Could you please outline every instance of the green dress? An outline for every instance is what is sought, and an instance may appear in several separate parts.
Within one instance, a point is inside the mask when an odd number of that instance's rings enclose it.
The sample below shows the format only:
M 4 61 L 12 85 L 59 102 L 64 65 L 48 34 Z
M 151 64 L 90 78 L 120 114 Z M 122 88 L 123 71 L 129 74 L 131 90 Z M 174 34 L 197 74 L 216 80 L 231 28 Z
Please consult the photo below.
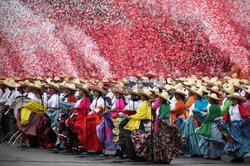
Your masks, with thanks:
M 206 118 L 203 123 L 204 125 L 201 127 L 200 128 L 196 133 L 197 134 L 204 135 L 202 136 L 208 137 L 210 136 L 212 123 L 214 122 L 214 119 L 221 117 L 221 110 L 220 106 L 216 104 L 212 104 L 209 109 L 209 112 Z
M 160 108 L 160 112 L 159 112 L 161 117 L 166 121 L 170 123 L 170 104 L 165 103 L 161 105 Z

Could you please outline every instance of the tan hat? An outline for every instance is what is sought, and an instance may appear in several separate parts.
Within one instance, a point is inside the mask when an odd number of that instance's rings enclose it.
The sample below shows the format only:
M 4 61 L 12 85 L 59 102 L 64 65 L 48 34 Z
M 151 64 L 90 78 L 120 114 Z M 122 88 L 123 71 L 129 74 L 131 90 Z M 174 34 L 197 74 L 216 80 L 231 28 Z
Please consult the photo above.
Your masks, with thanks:
M 140 95 L 142 95 L 146 96 L 150 99 L 154 99 L 153 98 L 150 91 L 146 89 L 139 89 L 138 91 Z
M 61 81 L 61 80 L 57 75 L 54 79 L 54 81 Z
M 31 86 L 31 84 L 29 80 L 25 80 L 23 83 L 23 86 Z
M 139 96 L 139 94 L 138 89 L 127 89 L 127 92 L 132 95 L 136 95 Z
M 159 89 L 155 87 L 152 89 L 149 90 L 152 92 L 159 93 Z
M 95 90 L 101 92 L 101 93 L 106 95 L 107 92 L 103 89 L 103 85 L 100 83 L 97 85 L 91 85 L 87 88 L 93 90 Z
M 83 85 L 85 84 L 77 84 L 77 88 L 82 90 L 88 93 L 89 95 L 90 92 L 88 88 L 88 85 L 87 84 Z
M 180 91 L 183 87 L 184 86 L 180 83 L 176 84 L 178 85 L 175 85 L 173 89 L 176 90 L 180 89 Z
M 250 94 L 250 86 L 245 87 L 247 88 L 243 88 L 243 89 L 246 93 Z
M 219 92 L 219 90 L 218 86 L 213 86 L 211 89 L 211 91 L 218 94 L 222 94 L 223 93 Z
M 186 89 L 190 91 L 190 92 L 195 91 L 198 89 L 194 86 L 190 88 L 187 87 Z
M 77 85 L 82 83 L 81 82 L 80 79 L 74 79 L 74 80 L 70 82 Z
M 15 88 L 19 86 L 19 84 L 18 84 L 11 78 L 7 79 L 4 81 L 4 83 L 5 85 L 12 88 Z
M 160 97 L 169 102 L 172 102 L 169 100 L 169 96 L 167 92 L 165 91 L 161 92 L 163 93 L 156 92 L 156 95 Z
M 164 86 L 164 88 L 167 92 L 168 91 L 172 90 L 172 87 L 168 84 Z
M 199 90 L 194 90 L 190 89 L 191 92 L 196 95 L 200 96 L 201 98 L 205 98 L 203 96 L 203 92 L 202 88 L 197 89 Z
M 210 85 L 217 85 L 217 79 L 218 78 L 214 77 L 210 80 L 206 82 Z
M 118 85 L 117 87 L 113 88 L 111 88 L 111 91 L 114 93 L 119 93 L 126 96 L 129 94 L 125 91 L 124 91 L 121 85 L 122 84 Z
M 184 96 L 186 96 L 186 92 L 185 94 L 182 90 L 178 89 L 173 91 L 174 94 L 178 94 Z
M 219 99 L 215 93 L 210 94 L 212 95 L 206 95 L 207 98 L 210 98 L 216 100 L 221 100 L 220 97 Z
M 40 90 L 41 90 L 42 86 L 41 82 L 39 81 L 34 82 L 36 83 L 31 84 L 31 86 L 29 87 L 34 88 Z
M 204 86 L 199 87 L 204 91 L 202 92 L 209 93 L 211 91 L 207 90 L 208 89 Z
M 234 87 L 233 86 L 226 88 L 227 87 L 223 87 L 224 91 L 229 94 L 233 94 L 234 92 Z
M 234 93 L 232 94 L 227 96 L 228 99 L 237 99 L 243 102 L 247 101 L 238 93 Z
M 51 82 L 47 84 L 49 85 L 48 86 L 58 91 L 60 91 L 60 84 L 54 83 L 55 82 Z
M 74 90 L 75 92 L 76 88 L 76 85 L 71 83 L 67 83 L 66 85 L 65 83 L 65 88 L 72 90 Z

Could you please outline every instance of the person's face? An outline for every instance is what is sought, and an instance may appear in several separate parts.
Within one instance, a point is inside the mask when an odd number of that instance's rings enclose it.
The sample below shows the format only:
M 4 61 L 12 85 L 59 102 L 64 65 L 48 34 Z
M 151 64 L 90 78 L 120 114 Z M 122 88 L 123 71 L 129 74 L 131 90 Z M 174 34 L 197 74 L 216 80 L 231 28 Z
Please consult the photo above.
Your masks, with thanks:
M 85 91 L 84 91 L 80 89 L 79 92 L 79 94 L 83 97 L 87 96 L 86 95 Z
M 50 90 L 52 94 L 56 94 L 57 91 L 56 90 L 52 88 L 51 90 Z
M 213 99 L 210 99 L 209 97 L 209 102 L 210 104 L 214 104 L 214 103 Z
M 140 97 L 142 101 L 146 100 L 148 98 L 146 96 L 142 95 Z
M 201 99 L 200 98 L 198 95 L 194 95 L 194 99 L 197 100 Z
M 123 95 L 119 93 L 115 93 L 116 100 L 117 99 L 121 97 Z
M 188 94 L 188 96 L 193 96 L 192 92 L 189 91 Z
M 102 94 L 98 91 L 94 90 L 93 93 L 95 98 L 102 96 L 100 95 Z
M 66 91 L 67 93 L 71 93 L 73 91 L 69 89 L 66 89 Z
M 250 95 L 247 93 L 246 92 L 245 97 L 246 99 L 250 99 Z
M 232 101 L 234 106 L 240 103 L 241 102 L 237 99 L 232 99 Z
M 163 100 L 164 101 L 160 96 L 159 98 L 158 104 L 159 102 L 159 104 L 163 104 Z
M 175 95 L 176 100 L 180 99 L 180 95 L 176 94 Z
M 154 91 L 152 91 L 152 96 L 153 98 L 157 98 L 158 97 Z

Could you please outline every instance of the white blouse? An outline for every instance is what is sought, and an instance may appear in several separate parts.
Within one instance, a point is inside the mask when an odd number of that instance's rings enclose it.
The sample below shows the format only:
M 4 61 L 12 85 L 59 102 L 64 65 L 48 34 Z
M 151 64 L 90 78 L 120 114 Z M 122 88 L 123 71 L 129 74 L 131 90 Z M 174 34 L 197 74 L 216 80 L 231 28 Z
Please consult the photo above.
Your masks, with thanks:
M 230 106 L 229 109 L 229 113 L 231 121 L 231 122 L 236 121 L 241 121 L 242 119 L 241 113 L 240 113 L 239 109 L 239 105 L 238 104 L 234 106 Z
M 59 99 L 59 96 L 57 94 L 53 94 L 50 99 L 49 99 L 47 104 L 49 108 L 50 107 L 57 108 L 59 107 L 59 101 L 58 103 Z
M 101 111 L 98 107 L 97 109 L 98 106 L 104 108 L 105 110 L 105 106 L 108 106 L 108 103 L 107 102 L 105 103 L 103 98 L 101 97 L 100 97 L 97 99 L 95 98 L 92 103 L 90 107 L 91 111 L 93 111 L 97 113 Z

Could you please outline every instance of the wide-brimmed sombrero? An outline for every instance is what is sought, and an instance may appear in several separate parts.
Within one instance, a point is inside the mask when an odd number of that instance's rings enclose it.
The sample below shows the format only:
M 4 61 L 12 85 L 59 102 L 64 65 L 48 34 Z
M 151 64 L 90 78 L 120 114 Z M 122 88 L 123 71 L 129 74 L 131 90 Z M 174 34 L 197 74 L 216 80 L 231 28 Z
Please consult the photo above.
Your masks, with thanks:
M 169 100 L 169 96 L 167 92 L 165 91 L 164 91 L 161 93 L 156 92 L 156 95 L 169 102 L 172 102 Z
M 238 93 L 234 93 L 232 94 L 227 96 L 228 99 L 237 99 L 243 102 L 245 102 L 246 101 L 244 97 L 243 97 Z
M 214 100 L 219 100 L 217 101 L 221 100 L 221 99 L 217 97 L 216 93 L 212 93 L 211 95 L 207 95 L 204 97 L 210 98 Z

